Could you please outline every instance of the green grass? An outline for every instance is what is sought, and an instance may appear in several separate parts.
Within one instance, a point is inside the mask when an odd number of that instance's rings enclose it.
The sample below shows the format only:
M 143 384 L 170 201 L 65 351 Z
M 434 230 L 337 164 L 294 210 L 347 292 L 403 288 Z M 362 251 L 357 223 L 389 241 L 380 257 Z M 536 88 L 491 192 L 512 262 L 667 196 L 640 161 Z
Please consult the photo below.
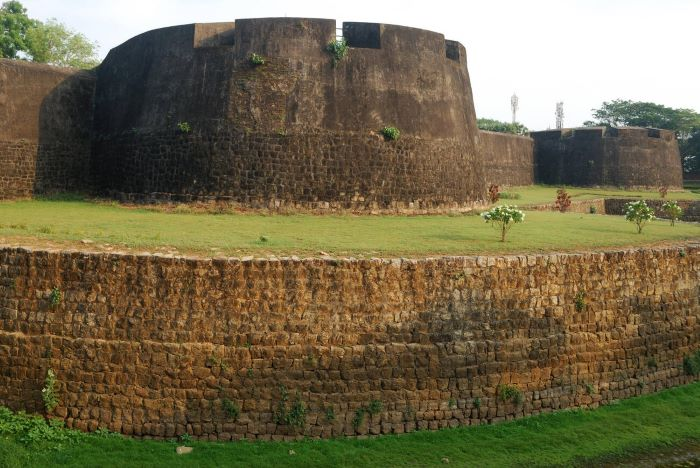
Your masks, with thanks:
M 523 205 L 553 203 L 556 199 L 556 193 L 558 188 L 565 188 L 571 196 L 572 201 L 602 198 L 626 198 L 649 199 L 661 199 L 659 192 L 655 190 L 642 191 L 638 190 L 628 190 L 608 187 L 598 188 L 559 186 L 531 185 L 533 186 L 502 187 L 500 191 L 520 195 L 520 199 L 503 199 L 497 203 L 512 203 Z M 666 198 L 672 200 L 700 200 L 700 194 L 695 191 L 686 190 L 684 191 L 669 191 Z
M 650 223 L 641 235 L 637 234 L 633 225 L 621 217 L 583 214 L 546 212 L 528 212 L 524 223 L 513 227 L 505 243 L 499 242 L 499 233 L 477 216 L 394 216 L 221 214 L 187 214 L 169 213 L 82 201 L 60 201 L 34 200 L 0 203 L 0 243 L 35 243 L 37 239 L 45 243 L 76 243 L 83 239 L 94 241 L 96 247 L 110 244 L 111 248 L 127 248 L 151 251 L 158 248 L 163 250 L 210 255 L 317 255 L 321 252 L 357 257 L 451 255 L 485 253 L 542 252 L 644 244 L 662 241 L 695 239 L 700 238 L 700 225 L 693 223 L 679 223 L 673 228 L 661 220 Z
M 37 437 L 42 432 L 22 430 L 10 423 L 11 417 L 0 418 L 0 467 L 39 466 L 108 467 L 141 467 L 298 466 L 440 466 L 444 456 L 455 466 L 518 466 L 589 465 L 593 462 L 632 457 L 639 454 L 700 440 L 700 382 L 654 394 L 635 398 L 593 410 L 563 411 L 495 425 L 460 428 L 365 439 L 310 440 L 295 442 L 191 442 L 194 450 L 191 454 L 179 456 L 175 454 L 176 442 L 136 440 L 114 435 L 63 435 L 64 441 L 49 440 L 53 435 Z M 21 442 L 23 438 L 37 442 Z

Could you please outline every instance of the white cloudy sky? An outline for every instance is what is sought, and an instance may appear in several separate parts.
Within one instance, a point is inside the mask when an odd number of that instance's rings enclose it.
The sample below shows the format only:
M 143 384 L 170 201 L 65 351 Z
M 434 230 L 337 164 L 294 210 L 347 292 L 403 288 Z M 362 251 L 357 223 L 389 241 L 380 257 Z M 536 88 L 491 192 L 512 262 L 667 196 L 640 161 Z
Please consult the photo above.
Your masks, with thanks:
M 565 126 L 576 126 L 590 118 L 590 110 L 605 101 L 618 98 L 656 102 L 667 106 L 692 108 L 700 112 L 700 63 L 698 59 L 700 0 L 514 0 L 449 2 L 440 0 L 377 1 L 357 0 L 338 1 L 222 0 L 21 0 L 33 18 L 45 19 L 53 17 L 99 42 L 101 55 L 138 33 L 164 26 L 197 22 L 231 21 L 240 18 L 283 16 L 334 18 L 338 20 L 392 23 L 438 31 L 466 46 L 477 116 L 510 120 L 510 97 L 515 91 L 520 99 L 519 120 L 532 129 L 554 127 L 555 102 L 564 101 Z

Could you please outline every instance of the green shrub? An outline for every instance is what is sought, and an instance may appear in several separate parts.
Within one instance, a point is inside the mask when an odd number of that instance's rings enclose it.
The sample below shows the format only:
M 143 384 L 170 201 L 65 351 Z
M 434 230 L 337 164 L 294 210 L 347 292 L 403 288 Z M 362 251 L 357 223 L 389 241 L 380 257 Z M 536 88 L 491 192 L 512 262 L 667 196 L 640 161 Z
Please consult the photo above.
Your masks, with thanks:
M 188 133 L 191 131 L 191 127 L 189 123 L 185 121 L 181 122 L 178 122 L 177 125 L 178 130 L 182 133 Z
M 61 304 L 62 298 L 62 294 L 59 288 L 57 287 L 53 287 L 49 295 L 49 300 L 52 307 L 56 307 Z
M 682 208 L 678 205 L 676 201 L 668 201 L 663 203 L 662 208 L 665 214 L 669 217 L 671 226 L 675 226 L 675 221 L 679 220 L 682 216 L 683 212 Z
M 336 417 L 335 414 L 333 407 L 326 407 L 324 411 L 326 421 L 330 422 L 334 421 Z
M 42 398 L 47 415 L 53 412 L 53 411 L 59 403 L 58 390 L 59 385 L 58 384 L 56 374 L 52 369 L 48 369 L 43 388 L 42 389 Z
M 648 206 L 644 200 L 640 200 L 638 201 L 630 202 L 625 205 L 625 220 L 635 223 L 637 227 L 637 232 L 641 233 L 644 225 L 655 218 L 653 209 Z
M 237 420 L 240 412 L 239 406 L 234 402 L 226 398 L 222 399 L 222 406 L 228 417 L 235 421 Z
M 251 53 L 249 56 L 249 61 L 250 65 L 255 66 L 265 65 L 265 60 L 262 56 L 255 53 Z
M 692 376 L 696 376 L 700 375 L 700 349 L 693 354 L 692 354 L 683 358 L 683 368 L 686 374 Z
M 578 291 L 574 299 L 575 308 L 577 312 L 582 312 L 585 308 L 585 297 L 586 295 L 584 291 Z
M 500 230 L 501 238 L 501 242 L 505 242 L 505 238 L 507 233 L 512 227 L 515 224 L 524 222 L 525 215 L 523 211 L 517 209 L 517 206 L 504 205 L 500 205 L 480 214 L 486 223 L 489 223 Z
M 394 141 L 399 139 L 400 135 L 400 131 L 398 128 L 391 126 L 386 126 L 381 129 L 380 133 L 383 135 L 386 140 L 390 140 Z
M 517 405 L 521 404 L 523 401 L 523 395 L 519 388 L 515 385 L 502 384 L 498 386 L 497 390 L 499 398 L 504 402 L 511 401 Z
M 370 402 L 367 408 L 367 412 L 371 415 L 375 415 L 380 413 L 382 411 L 383 407 L 383 403 L 379 400 L 374 399 Z
M 325 50 L 331 55 L 332 61 L 332 66 L 335 68 L 340 61 L 346 57 L 349 49 L 349 47 L 345 39 L 341 39 L 339 40 L 335 40 L 328 43 Z
M 281 384 L 280 389 L 280 400 L 277 408 L 273 416 L 274 422 L 277 424 L 281 424 L 301 428 L 305 425 L 306 417 L 306 408 L 299 393 L 297 392 L 295 399 L 289 408 L 288 407 L 289 394 L 285 386 Z
M 72 444 L 89 438 L 90 434 L 85 434 L 79 431 L 65 428 L 63 420 L 51 419 L 45 419 L 39 416 L 28 415 L 23 412 L 14 413 L 7 408 L 0 406 L 0 435 L 14 436 L 21 443 L 25 445 L 51 449 L 56 450 L 62 450 L 66 444 Z M 1 459 L 0 466 L 4 466 Z
M 596 206 L 592 205 L 589 208 L 589 213 L 591 214 L 595 214 L 597 213 L 597 209 Z
M 361 407 L 356 410 L 352 420 L 352 426 L 355 431 L 357 431 L 364 420 L 366 409 L 363 407 Z

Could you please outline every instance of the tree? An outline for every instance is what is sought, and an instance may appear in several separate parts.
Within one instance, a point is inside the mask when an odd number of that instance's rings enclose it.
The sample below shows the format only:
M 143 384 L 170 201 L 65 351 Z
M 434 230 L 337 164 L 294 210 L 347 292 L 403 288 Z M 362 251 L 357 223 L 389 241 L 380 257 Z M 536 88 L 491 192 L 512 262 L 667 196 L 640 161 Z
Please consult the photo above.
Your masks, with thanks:
M 505 243 L 505 238 L 507 233 L 512 227 L 515 224 L 524 222 L 525 215 L 523 211 L 517 209 L 517 206 L 504 205 L 500 205 L 489 210 L 481 214 L 481 215 L 485 222 L 491 224 L 499 230 L 501 236 L 500 241 Z
M 521 135 L 528 133 L 528 128 L 517 122 L 511 123 L 495 120 L 496 119 L 479 118 L 477 121 L 477 127 L 482 130 L 504 133 L 509 133 Z
M 27 12 L 20 2 L 16 1 L 8 1 L 3 3 L 0 9 L 0 26 L 1 30 L 0 41 L 0 54 L 2 58 L 9 58 L 13 59 L 18 58 L 18 53 L 27 51 L 26 35 L 28 30 L 35 26 L 36 21 L 31 19 L 27 16 Z
M 700 129 L 698 129 L 686 139 L 678 142 L 683 162 L 683 168 L 686 173 L 691 173 L 700 174 Z
M 583 122 L 587 126 L 633 126 L 658 128 L 671 130 L 675 132 L 678 142 L 683 165 L 686 172 L 696 171 L 700 172 L 700 114 L 691 109 L 680 108 L 676 109 L 649 102 L 641 102 L 619 99 L 608 102 L 604 102 L 600 108 L 592 109 L 594 121 Z
M 0 51 L 3 58 L 21 59 L 29 59 L 36 62 L 60 66 L 68 66 L 82 68 L 92 68 L 99 63 L 97 56 L 98 47 L 96 43 L 89 40 L 82 34 L 74 31 L 55 19 L 51 19 L 44 23 L 29 17 L 27 11 L 19 1 L 6 1 L 0 8 L 0 25 L 2 29 L 0 37 Z
M 667 216 L 669 217 L 671 226 L 675 226 L 675 221 L 681 218 L 683 214 L 682 208 L 678 205 L 676 201 L 667 201 L 662 205 L 662 209 Z
M 46 63 L 59 66 L 67 66 L 79 68 L 92 68 L 99 64 L 99 60 L 96 55 L 97 49 L 97 43 L 88 40 L 83 34 L 73 31 L 53 18 L 44 23 L 39 23 L 34 27 L 28 30 L 26 34 L 29 54 L 35 62 Z
M 632 202 L 628 202 L 625 206 L 625 220 L 632 222 L 636 225 L 638 234 L 642 232 L 643 227 L 646 223 L 655 219 L 654 210 L 646 204 L 647 203 L 643 200 Z

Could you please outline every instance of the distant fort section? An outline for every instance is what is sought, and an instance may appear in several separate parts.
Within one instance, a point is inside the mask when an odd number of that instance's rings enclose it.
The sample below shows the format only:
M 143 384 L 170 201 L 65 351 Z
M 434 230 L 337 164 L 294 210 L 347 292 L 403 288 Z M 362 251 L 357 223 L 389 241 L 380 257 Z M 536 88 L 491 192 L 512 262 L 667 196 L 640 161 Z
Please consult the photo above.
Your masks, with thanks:
M 92 71 L 80 71 L 0 58 L 0 199 L 24 198 L 52 192 L 77 191 L 132 201 L 225 201 L 251 208 L 410 212 L 436 212 L 484 206 L 488 185 L 559 184 L 681 188 L 682 168 L 674 133 L 656 129 L 626 128 L 587 128 L 534 132 L 529 137 L 478 131 L 464 46 L 433 31 L 376 23 L 342 23 L 342 37 L 348 44 L 348 55 L 335 61 L 326 47 L 338 38 L 335 19 L 266 18 L 170 27 L 146 32 L 111 50 L 102 64 Z M 396 141 L 381 136 L 383 127 L 396 127 L 401 133 Z M 260 56 L 264 63 L 253 63 L 251 55 Z
M 682 169 L 678 145 L 673 131 L 648 128 L 627 127 L 623 128 L 597 127 L 580 128 L 542 131 L 530 133 L 535 143 L 536 180 L 541 183 L 556 185 L 643 187 L 666 186 L 670 188 L 682 188 Z
M 408 27 L 370 23 L 343 23 L 343 36 L 349 47 L 348 55 L 335 64 L 325 47 L 336 38 L 336 20 L 286 18 L 242 19 L 232 23 L 196 24 L 172 27 L 146 32 L 111 50 L 97 72 L 92 176 L 100 193 L 122 198 L 145 198 L 170 200 L 223 199 L 254 206 L 332 207 L 358 209 L 409 208 L 467 208 L 483 198 L 485 187 L 481 160 L 478 154 L 477 128 L 464 46 L 437 33 Z M 384 126 L 397 127 L 402 133 L 397 141 L 386 141 L 379 133 Z M 266 63 L 258 66 L 250 62 L 251 53 L 261 56 Z

